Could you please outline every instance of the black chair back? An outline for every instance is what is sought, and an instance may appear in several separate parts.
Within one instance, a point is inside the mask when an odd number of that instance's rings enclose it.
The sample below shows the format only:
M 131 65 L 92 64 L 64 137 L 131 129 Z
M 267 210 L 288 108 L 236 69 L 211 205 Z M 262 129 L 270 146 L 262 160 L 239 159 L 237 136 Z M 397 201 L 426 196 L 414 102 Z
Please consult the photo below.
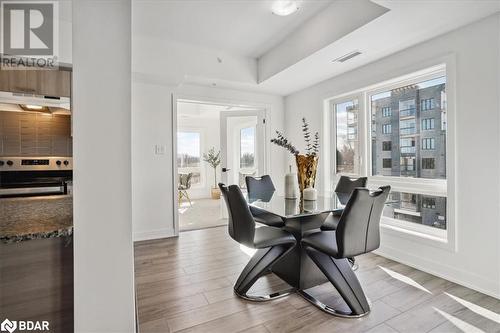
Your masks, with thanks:
M 336 237 L 339 257 L 345 258 L 352 257 L 372 251 L 376 249 L 380 246 L 380 232 L 379 228 L 381 215 L 387 198 L 390 191 L 390 186 L 384 186 L 373 192 L 366 188 L 355 188 L 341 216 L 336 232 Z
M 335 189 L 335 192 L 341 204 L 346 205 L 354 189 L 360 187 L 366 187 L 367 177 L 352 178 L 345 176 L 341 176 L 339 180 Z
M 228 228 L 229 234 L 233 239 L 239 243 L 252 248 L 254 247 L 255 222 L 244 197 L 238 185 L 233 185 L 227 186 L 221 183 L 218 184 L 226 204 L 228 212 Z
M 249 176 L 245 177 L 246 187 L 247 185 L 247 190 L 249 194 L 253 193 L 266 192 L 271 192 L 275 191 L 275 188 L 270 176 L 268 175 L 264 175 L 260 177 L 255 177 Z

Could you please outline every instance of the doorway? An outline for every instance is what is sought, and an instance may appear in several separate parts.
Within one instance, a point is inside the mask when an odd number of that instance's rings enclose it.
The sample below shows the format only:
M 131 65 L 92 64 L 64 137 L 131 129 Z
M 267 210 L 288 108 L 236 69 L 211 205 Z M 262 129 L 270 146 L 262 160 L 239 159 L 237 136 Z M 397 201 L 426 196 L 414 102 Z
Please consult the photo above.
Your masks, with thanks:
M 220 181 L 226 184 L 238 184 L 245 192 L 245 177 L 261 175 L 265 172 L 265 109 L 247 106 L 213 103 L 185 99 L 176 101 L 176 133 L 175 137 L 176 161 L 174 167 L 176 186 L 177 215 L 178 231 L 185 231 L 227 225 L 227 213 L 217 185 Z

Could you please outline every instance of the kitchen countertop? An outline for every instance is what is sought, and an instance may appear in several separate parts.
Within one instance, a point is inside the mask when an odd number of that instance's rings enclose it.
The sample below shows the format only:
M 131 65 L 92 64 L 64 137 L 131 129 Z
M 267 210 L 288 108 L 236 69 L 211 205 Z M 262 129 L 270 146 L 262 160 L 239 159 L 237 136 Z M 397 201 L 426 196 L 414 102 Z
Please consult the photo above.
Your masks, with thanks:
M 72 235 L 73 229 L 73 203 L 72 196 L 66 195 L 56 195 L 52 196 L 23 197 L 13 198 L 0 198 L 0 242 L 7 243 L 17 242 L 34 239 L 60 237 Z

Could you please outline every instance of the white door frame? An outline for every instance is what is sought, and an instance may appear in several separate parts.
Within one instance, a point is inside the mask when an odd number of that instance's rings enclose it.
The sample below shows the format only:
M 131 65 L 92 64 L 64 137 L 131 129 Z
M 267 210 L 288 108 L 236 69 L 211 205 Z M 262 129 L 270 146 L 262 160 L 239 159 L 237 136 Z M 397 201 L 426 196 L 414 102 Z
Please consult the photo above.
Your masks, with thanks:
M 263 170 L 266 174 L 270 169 L 270 151 L 269 147 L 270 127 L 269 115 L 271 111 L 271 105 L 266 103 L 251 102 L 240 100 L 223 99 L 214 97 L 201 96 L 178 93 L 172 93 L 171 97 L 172 119 L 171 127 L 172 137 L 172 144 L 171 148 L 172 154 L 172 176 L 171 174 L 172 184 L 173 208 L 172 216 L 174 236 L 179 236 L 179 218 L 178 209 L 177 176 L 178 170 L 176 161 L 177 151 L 177 106 L 178 102 L 187 101 L 196 102 L 202 104 L 209 104 L 229 106 L 246 108 L 259 109 L 263 110 L 264 116 L 264 130 L 265 134 L 264 143 L 264 156 L 265 160 L 263 164 Z

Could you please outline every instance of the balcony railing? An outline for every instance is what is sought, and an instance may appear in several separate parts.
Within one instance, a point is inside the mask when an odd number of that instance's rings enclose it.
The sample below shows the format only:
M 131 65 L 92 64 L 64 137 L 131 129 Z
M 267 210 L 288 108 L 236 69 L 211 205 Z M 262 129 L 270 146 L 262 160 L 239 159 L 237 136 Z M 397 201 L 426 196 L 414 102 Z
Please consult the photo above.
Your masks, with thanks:
M 416 128 L 414 127 L 408 127 L 406 128 L 400 128 L 400 135 L 411 135 L 416 133 Z
M 400 117 L 406 117 L 415 116 L 416 108 L 412 107 L 414 108 L 411 108 L 399 110 L 400 114 Z
M 403 154 L 415 154 L 416 152 L 416 147 L 412 146 L 408 146 L 404 147 L 400 147 L 400 152 Z

